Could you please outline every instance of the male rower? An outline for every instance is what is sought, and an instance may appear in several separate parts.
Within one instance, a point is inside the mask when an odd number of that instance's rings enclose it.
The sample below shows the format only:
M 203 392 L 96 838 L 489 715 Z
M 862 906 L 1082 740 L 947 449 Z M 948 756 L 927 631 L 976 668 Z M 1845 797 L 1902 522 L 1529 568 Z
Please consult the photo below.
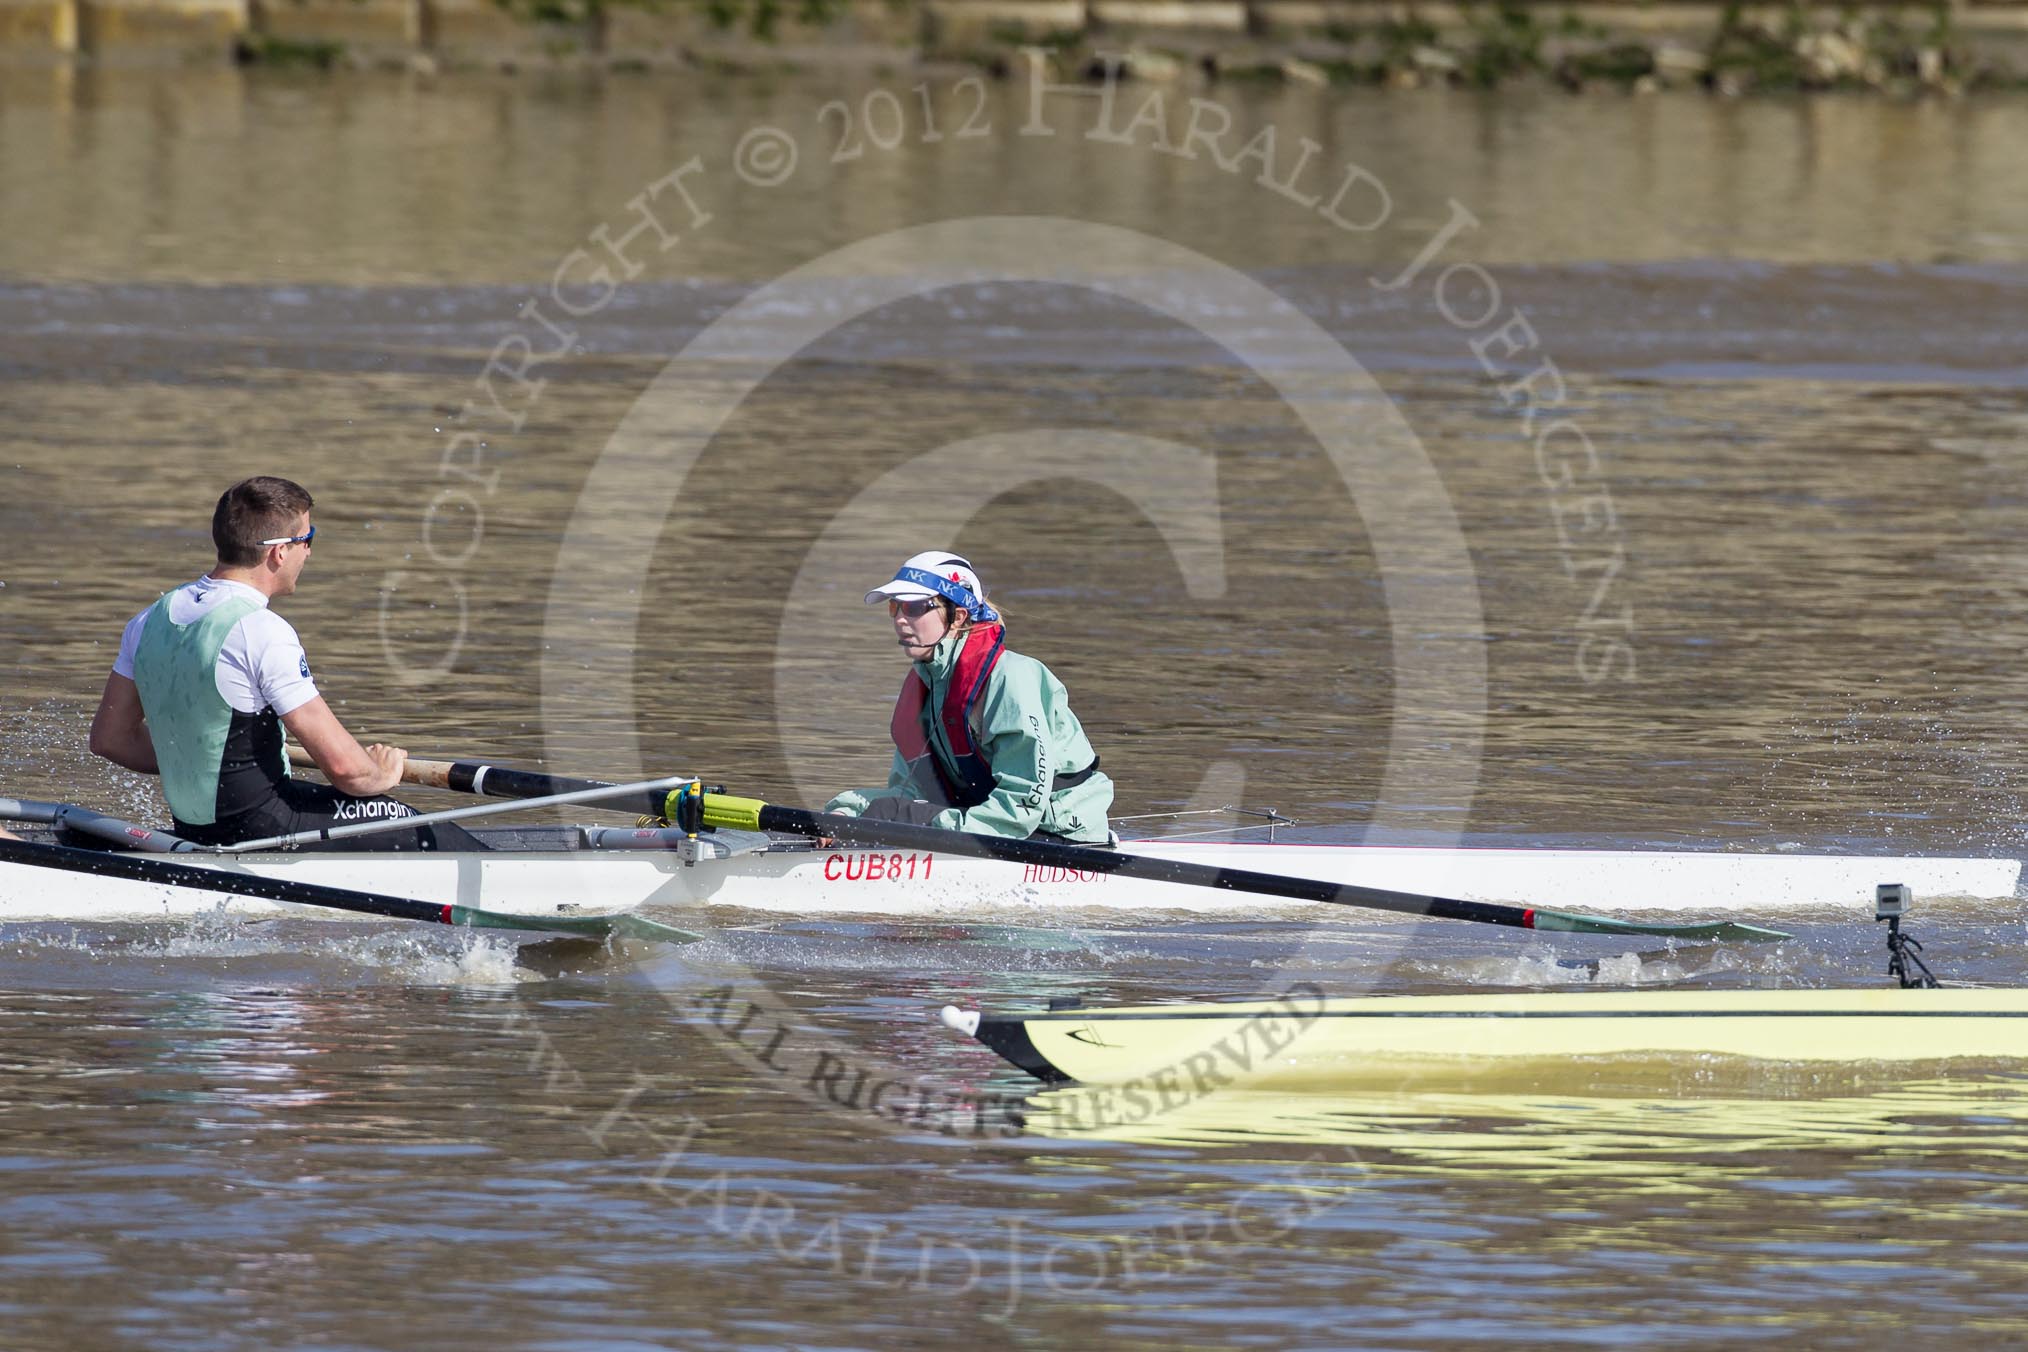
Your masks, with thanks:
M 361 744 L 345 729 L 319 693 L 294 628 L 269 608 L 272 599 L 293 594 L 316 537 L 310 493 L 290 480 L 262 475 L 235 483 L 218 501 L 211 525 L 218 560 L 206 574 L 164 596 L 129 622 L 90 729 L 90 751 L 132 771 L 159 775 L 179 835 L 202 844 L 227 844 L 333 826 L 413 816 L 415 809 L 384 795 L 401 781 L 407 753 L 397 746 Z M 455 824 L 369 833 L 326 843 L 319 848 L 393 850 L 483 849 L 482 845 Z M 289 778 L 282 729 L 303 745 L 330 785 L 311 784 Z

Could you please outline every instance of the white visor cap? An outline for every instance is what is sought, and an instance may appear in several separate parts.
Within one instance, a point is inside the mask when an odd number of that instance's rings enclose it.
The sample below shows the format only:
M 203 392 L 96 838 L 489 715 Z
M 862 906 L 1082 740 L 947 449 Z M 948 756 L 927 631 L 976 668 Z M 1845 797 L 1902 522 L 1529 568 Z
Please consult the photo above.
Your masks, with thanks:
M 983 586 L 968 560 L 947 551 L 927 551 L 912 556 L 901 565 L 893 579 L 865 594 L 866 604 L 880 604 L 890 600 L 908 600 L 943 595 L 966 609 L 972 608 L 968 601 L 951 593 L 960 589 L 979 604 L 986 600 Z

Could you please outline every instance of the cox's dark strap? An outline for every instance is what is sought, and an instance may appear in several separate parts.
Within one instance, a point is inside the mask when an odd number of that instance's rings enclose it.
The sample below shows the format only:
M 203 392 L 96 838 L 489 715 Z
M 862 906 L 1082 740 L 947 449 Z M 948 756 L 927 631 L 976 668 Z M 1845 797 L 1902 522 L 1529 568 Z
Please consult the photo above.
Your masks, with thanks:
M 1051 789 L 1053 793 L 1076 787 L 1087 781 L 1098 770 L 1101 758 L 1095 755 L 1093 761 L 1080 771 L 1055 775 L 1052 780 Z

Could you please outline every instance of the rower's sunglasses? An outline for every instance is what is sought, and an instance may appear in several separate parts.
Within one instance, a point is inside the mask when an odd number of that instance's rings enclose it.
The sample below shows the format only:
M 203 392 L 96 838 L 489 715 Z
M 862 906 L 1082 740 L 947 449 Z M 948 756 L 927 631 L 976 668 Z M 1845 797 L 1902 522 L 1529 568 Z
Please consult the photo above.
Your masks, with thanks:
M 317 527 L 313 524 L 305 534 L 295 536 L 266 539 L 258 542 L 262 547 L 277 545 L 286 545 L 300 543 L 311 546 L 317 533 Z
M 938 598 L 929 597 L 909 600 L 890 599 L 887 604 L 889 616 L 904 615 L 912 619 L 919 618 L 938 607 Z

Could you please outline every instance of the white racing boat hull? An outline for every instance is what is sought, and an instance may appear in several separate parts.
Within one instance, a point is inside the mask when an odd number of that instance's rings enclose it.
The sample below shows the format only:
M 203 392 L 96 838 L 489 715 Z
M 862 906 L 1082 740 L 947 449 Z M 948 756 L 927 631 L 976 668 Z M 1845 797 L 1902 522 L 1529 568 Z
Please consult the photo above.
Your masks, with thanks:
M 675 853 L 646 850 L 499 850 L 482 854 L 285 853 L 227 857 L 182 853 L 156 857 L 190 865 L 524 915 L 608 913 L 643 908 L 654 914 L 718 907 L 800 915 L 969 916 L 1027 912 L 1149 911 L 1327 916 L 1339 909 L 1245 893 L 925 852 L 783 848 L 687 863 Z M 1920 898 L 2014 899 L 2020 876 L 2019 860 L 1663 852 L 1365 847 L 1191 842 L 1130 842 L 1135 852 L 1204 864 L 1462 899 L 1612 914 L 1689 913 L 1764 918 L 1820 910 L 1870 911 L 1877 883 L 1904 883 Z M 11 862 L 0 866 L 0 920 L 122 921 L 222 913 L 265 916 L 340 914 L 197 889 L 89 876 Z
M 2015 860 L 1665 852 L 1328 846 L 1270 843 L 1131 842 L 1123 847 L 1141 854 L 1219 867 L 1324 880 L 1425 895 L 1585 912 L 1766 913 L 1843 909 L 1871 911 L 1878 883 L 1906 883 L 1919 898 L 2014 899 L 2023 866 Z M 721 861 L 722 874 L 708 896 L 716 904 L 801 913 L 939 913 L 970 908 L 1056 908 L 1329 914 L 1335 908 L 1244 893 L 985 860 L 888 852 L 830 851 Z

